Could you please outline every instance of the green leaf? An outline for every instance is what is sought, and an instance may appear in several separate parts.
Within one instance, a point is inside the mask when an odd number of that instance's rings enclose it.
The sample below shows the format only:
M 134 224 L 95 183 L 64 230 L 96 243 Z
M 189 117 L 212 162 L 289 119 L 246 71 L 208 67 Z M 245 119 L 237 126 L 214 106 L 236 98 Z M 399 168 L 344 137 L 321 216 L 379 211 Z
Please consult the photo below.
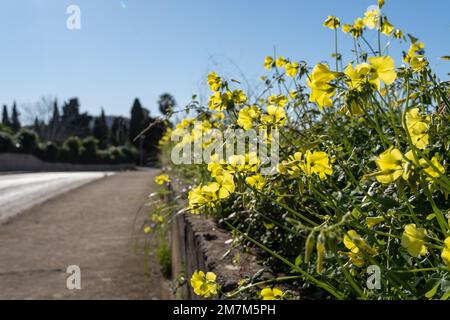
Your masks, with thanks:
M 442 56 L 441 59 L 444 60 L 450 60 L 450 56 Z
M 433 213 L 431 214 L 429 214 L 426 218 L 426 220 L 432 220 L 437 216 Z
M 450 296 L 450 291 L 446 292 L 440 299 L 441 300 L 447 300 Z
M 298 266 L 302 263 L 303 257 L 302 259 L 302 255 L 298 255 L 296 259 L 295 260 L 295 265 Z
M 352 211 L 352 213 L 351 213 L 353 217 L 358 218 L 361 216 L 361 213 L 359 209 L 358 208 L 354 208 Z
M 439 287 L 441 283 L 439 280 L 434 287 L 425 294 L 425 297 L 430 299 L 436 294 Z
M 418 40 L 419 39 L 415 37 L 408 33 L 407 34 L 407 35 L 409 38 L 412 44 L 413 42 L 413 44 L 416 43 Z

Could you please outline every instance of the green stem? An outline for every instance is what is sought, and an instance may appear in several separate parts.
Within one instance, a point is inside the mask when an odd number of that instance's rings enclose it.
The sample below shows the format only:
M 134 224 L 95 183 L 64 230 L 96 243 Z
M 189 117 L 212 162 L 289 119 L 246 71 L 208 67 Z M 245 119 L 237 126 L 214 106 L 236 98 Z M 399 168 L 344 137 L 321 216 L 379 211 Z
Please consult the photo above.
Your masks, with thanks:
M 345 298 L 342 293 L 337 292 L 335 288 L 328 284 L 317 279 L 302 269 L 281 256 L 262 244 L 252 238 L 235 227 L 228 222 L 229 221 L 224 220 L 224 223 L 229 227 L 240 234 L 260 248 L 267 252 L 287 265 L 296 271 L 300 273 L 306 278 L 317 285 L 318 287 L 322 288 L 331 294 L 335 297 L 340 300 Z

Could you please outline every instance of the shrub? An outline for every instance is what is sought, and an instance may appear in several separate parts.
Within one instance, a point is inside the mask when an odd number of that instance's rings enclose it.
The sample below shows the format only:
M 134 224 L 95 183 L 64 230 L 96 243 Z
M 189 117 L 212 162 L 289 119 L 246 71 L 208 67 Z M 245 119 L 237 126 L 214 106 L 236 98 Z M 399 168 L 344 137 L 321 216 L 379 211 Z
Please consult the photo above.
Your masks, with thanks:
M 15 140 L 13 136 L 6 132 L 0 132 L 0 153 L 7 152 L 14 152 L 16 149 L 16 144 Z
M 69 137 L 64 143 L 63 159 L 68 162 L 75 163 L 80 163 L 82 160 L 82 156 L 84 152 L 84 148 L 81 140 L 79 137 L 73 136 L 74 137 Z
M 98 163 L 105 164 L 113 164 L 114 162 L 114 158 L 110 151 L 108 150 L 100 150 L 97 152 L 98 162 Z
M 2 132 L 6 133 L 11 134 L 13 133 L 10 127 L 8 126 L 3 125 L 5 124 L 0 123 L 0 132 Z
M 120 148 L 118 147 L 111 147 L 107 149 L 107 151 L 110 155 L 111 163 L 114 164 L 120 163 L 123 157 L 123 153 L 122 153 Z
M 23 153 L 34 154 L 38 149 L 39 140 L 37 135 L 34 131 L 27 129 L 22 129 L 16 134 L 16 139 L 19 145 L 19 151 Z
M 98 151 L 98 140 L 93 137 L 86 137 L 82 142 L 84 150 L 83 157 L 83 162 L 91 164 L 97 163 L 99 162 Z
M 60 160 L 60 148 L 54 143 L 50 142 L 46 142 L 46 143 L 41 145 L 42 154 L 41 159 L 45 161 L 52 162 L 56 162 Z
M 137 162 L 139 153 L 135 147 L 131 145 L 126 145 L 121 147 L 120 147 L 122 151 L 123 157 L 123 162 L 126 163 L 135 163 Z

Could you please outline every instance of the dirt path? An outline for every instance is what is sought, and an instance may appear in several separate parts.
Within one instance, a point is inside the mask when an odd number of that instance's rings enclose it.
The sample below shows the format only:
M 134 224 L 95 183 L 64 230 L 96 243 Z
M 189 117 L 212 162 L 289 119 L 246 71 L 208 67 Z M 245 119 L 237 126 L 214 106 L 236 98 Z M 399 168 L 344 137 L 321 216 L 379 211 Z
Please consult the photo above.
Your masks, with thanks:
M 156 170 L 121 173 L 96 181 L 52 199 L 25 212 L 0 227 L 0 299 L 170 299 L 167 281 L 163 279 L 154 257 L 150 256 L 147 272 L 144 267 L 143 250 L 144 237 L 142 227 L 145 214 L 150 208 L 144 206 L 148 195 L 155 187 L 152 181 Z M 66 280 L 69 275 L 65 271 L 69 265 L 78 265 L 81 270 L 81 290 L 69 290 L 66 286 Z

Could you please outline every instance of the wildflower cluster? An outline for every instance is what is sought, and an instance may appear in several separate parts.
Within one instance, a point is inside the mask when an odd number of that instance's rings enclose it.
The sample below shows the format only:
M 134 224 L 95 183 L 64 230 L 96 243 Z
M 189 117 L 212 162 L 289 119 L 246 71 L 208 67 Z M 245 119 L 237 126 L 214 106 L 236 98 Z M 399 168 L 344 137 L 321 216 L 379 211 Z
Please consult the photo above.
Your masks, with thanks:
M 207 80 L 211 93 L 206 107 L 194 101 L 197 117 L 181 120 L 161 142 L 161 147 L 169 150 L 173 146 L 167 137 L 174 133 L 183 134 L 182 143 L 191 143 L 203 135 L 202 145 L 205 149 L 218 141 L 213 129 L 267 129 L 267 145 L 274 144 L 270 139 L 275 129 L 281 132 L 275 143 L 279 146 L 281 161 L 270 175 L 264 175 L 261 170 L 264 163 L 258 152 L 247 150 L 242 154 L 227 157 L 216 152 L 206 164 L 171 166 L 171 170 L 189 186 L 187 198 L 189 211 L 196 214 L 203 213 L 216 217 L 245 250 L 256 247 L 263 252 L 261 256 L 275 271 L 288 276 L 271 279 L 284 282 L 293 289 L 301 285 L 303 293 L 321 297 L 379 299 L 422 298 L 448 298 L 450 294 L 450 216 L 448 163 L 450 158 L 450 88 L 448 82 L 440 82 L 432 72 L 426 58 L 423 43 L 409 34 L 409 50 L 403 54 L 403 66 L 385 52 L 392 41 L 406 41 L 402 31 L 394 26 L 382 12 L 383 0 L 349 24 L 343 23 L 338 17 L 328 16 L 322 24 L 337 35 L 340 30 L 355 42 L 354 58 L 344 65 L 337 41 L 332 55 L 335 64 L 320 63 L 312 66 L 280 56 L 267 56 L 262 64 L 268 73 L 262 78 L 265 89 L 258 95 L 246 93 L 238 87 L 238 81 L 229 81 L 211 71 Z M 191 284 L 197 294 L 207 297 L 218 293 L 215 276 L 198 272 L 192 277 Z M 282 290 L 260 282 L 246 284 L 245 288 L 258 287 L 255 296 L 264 299 L 286 298 Z M 380 289 L 373 290 L 366 287 L 367 276 L 366 268 L 371 265 L 379 266 L 382 276 Z M 376 45 L 371 45 L 365 36 L 371 33 L 378 35 Z M 161 177 L 157 181 L 163 183 L 169 178 Z

